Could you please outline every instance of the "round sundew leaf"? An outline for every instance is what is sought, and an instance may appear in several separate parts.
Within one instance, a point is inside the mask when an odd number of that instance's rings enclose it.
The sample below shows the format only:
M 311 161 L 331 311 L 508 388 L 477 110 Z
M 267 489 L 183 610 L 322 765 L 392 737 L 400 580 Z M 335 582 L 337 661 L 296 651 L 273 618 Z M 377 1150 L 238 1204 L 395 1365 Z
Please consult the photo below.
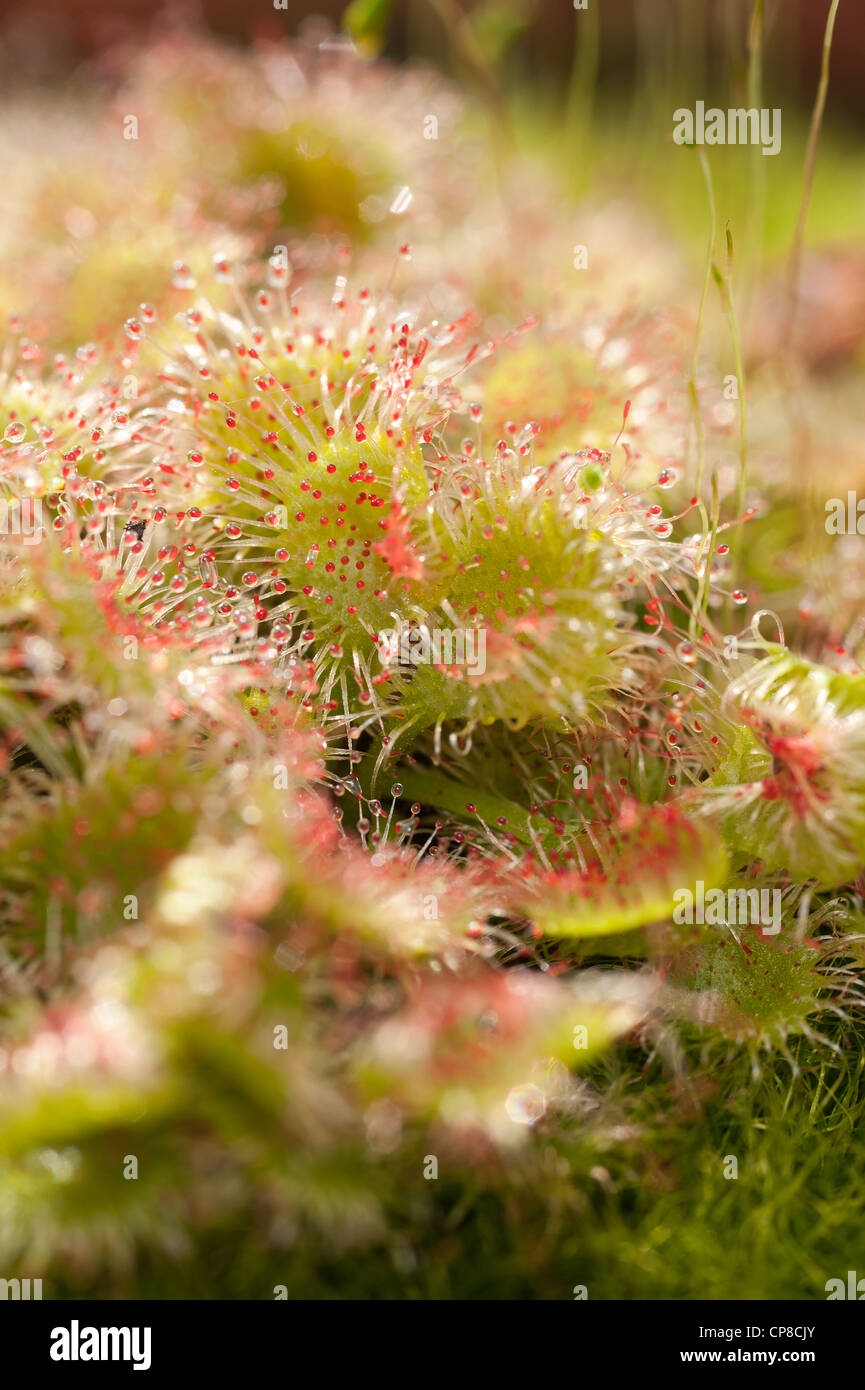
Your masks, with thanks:
M 732 931 L 728 928 L 679 959 L 679 970 L 688 977 L 690 986 L 704 996 L 700 1021 L 709 1022 L 735 1041 L 781 1044 L 789 1034 L 807 1032 L 807 1020 L 819 1010 L 820 995 L 826 982 L 817 969 L 822 954 L 814 942 L 764 937 L 757 928 L 747 927 Z
M 714 831 L 692 820 L 673 802 L 665 806 L 643 807 L 633 802 L 626 802 L 615 825 L 593 836 L 594 857 L 584 870 L 539 869 L 526 877 L 513 896 L 523 911 L 550 935 L 581 937 L 606 936 L 671 918 L 682 889 L 695 896 L 702 882 L 704 892 L 721 885 L 728 871 L 728 860 L 722 842 Z
M 126 1125 L 140 1124 L 144 1114 L 152 1123 L 164 1117 L 178 1118 L 178 1100 L 167 1087 L 158 1088 L 144 1098 L 141 1085 L 111 1080 L 99 1088 L 70 1084 L 58 1094 L 56 1090 L 41 1095 L 35 1086 L 14 1105 L 4 1096 L 4 1120 L 0 1136 L 0 1153 L 4 1157 L 14 1157 L 35 1150 L 55 1148 L 92 1139 L 105 1132 L 113 1132 Z
M 811 878 L 828 888 L 855 879 L 865 859 L 865 676 L 839 673 L 796 657 L 780 647 L 755 665 L 730 687 L 726 701 L 736 708 L 741 723 L 700 798 L 705 809 L 718 814 L 726 842 L 732 850 L 761 861 L 769 871 L 790 871 L 800 881 Z
M 603 363 L 604 349 L 594 350 L 577 341 L 571 332 L 564 338 L 548 335 L 544 341 L 526 340 L 498 358 L 485 377 L 483 388 L 485 416 L 497 436 L 507 432 L 509 421 L 533 420 L 540 426 L 535 457 L 547 463 L 578 443 L 582 447 L 608 449 L 622 427 L 625 402 L 631 397 L 638 407 L 643 390 L 651 403 L 651 385 L 637 385 L 633 379 L 636 342 L 625 348 L 625 358 L 615 366 Z M 649 420 L 666 429 L 666 422 L 659 420 L 657 408 L 648 403 Z M 669 350 L 661 350 L 650 377 L 654 376 L 662 361 L 670 365 Z M 600 474 L 597 482 L 583 481 L 590 491 L 600 486 Z M 635 431 L 643 444 L 646 430 Z
M 458 1095 L 466 1100 L 466 1118 L 482 1123 L 499 1115 L 510 1089 L 526 1084 L 538 1059 L 556 1059 L 570 1068 L 586 1065 L 617 1038 L 639 1024 L 651 1002 L 652 986 L 646 978 L 604 971 L 586 971 L 577 982 L 569 984 L 525 970 L 497 971 L 485 970 L 458 982 L 425 981 L 405 1009 L 384 1022 L 357 1055 L 356 1076 L 366 1093 L 397 1098 L 416 1111 L 446 1111 Z

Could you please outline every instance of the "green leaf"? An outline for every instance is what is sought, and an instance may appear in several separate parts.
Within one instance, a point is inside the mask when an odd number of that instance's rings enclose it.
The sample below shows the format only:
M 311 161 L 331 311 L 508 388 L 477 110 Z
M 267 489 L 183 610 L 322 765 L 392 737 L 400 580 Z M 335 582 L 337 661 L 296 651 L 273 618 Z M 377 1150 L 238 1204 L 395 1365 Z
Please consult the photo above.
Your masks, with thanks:
M 377 52 L 383 47 L 387 23 L 393 0 L 353 0 L 344 13 L 343 20 L 345 29 L 355 40 Z
M 723 843 L 715 830 L 690 818 L 674 803 L 646 808 L 629 802 L 625 821 L 609 827 L 603 839 L 596 835 L 597 852 L 585 869 L 541 869 L 517 890 L 513 904 L 550 935 L 573 937 L 601 937 L 670 919 L 682 889 L 694 893 L 699 880 L 707 891 L 724 883 L 729 868 Z
M 506 51 L 520 34 L 525 31 L 533 16 L 535 0 L 488 0 L 472 12 L 472 26 L 479 46 L 488 62 L 494 64 L 500 61 Z

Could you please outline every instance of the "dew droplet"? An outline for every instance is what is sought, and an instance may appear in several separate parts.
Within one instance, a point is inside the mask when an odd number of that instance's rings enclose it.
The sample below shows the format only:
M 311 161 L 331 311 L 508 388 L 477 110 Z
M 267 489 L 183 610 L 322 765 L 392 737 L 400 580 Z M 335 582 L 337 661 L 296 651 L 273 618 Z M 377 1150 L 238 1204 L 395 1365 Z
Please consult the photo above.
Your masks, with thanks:
M 4 432 L 4 439 L 8 442 L 13 443 L 18 443 L 22 441 L 26 434 L 26 428 L 21 422 L 12 422 L 6 428 Z
M 188 291 L 196 288 L 196 282 L 188 265 L 181 261 L 176 261 L 173 266 L 172 279 L 172 284 L 175 289 Z
M 669 466 L 662 469 L 658 476 L 657 482 L 659 487 L 668 489 L 674 486 L 679 478 L 679 469 Z
M 524 1126 L 532 1126 L 544 1115 L 546 1108 L 546 1097 L 540 1088 L 532 1083 L 513 1087 L 509 1093 L 505 1102 L 505 1110 L 512 1122 Z
M 291 278 L 291 268 L 283 258 L 281 254 L 277 254 L 269 258 L 267 276 L 268 283 L 271 288 L 277 288 L 287 285 Z
M 746 604 L 748 600 L 747 593 L 740 589 L 732 591 L 731 597 L 733 602 L 739 606 Z

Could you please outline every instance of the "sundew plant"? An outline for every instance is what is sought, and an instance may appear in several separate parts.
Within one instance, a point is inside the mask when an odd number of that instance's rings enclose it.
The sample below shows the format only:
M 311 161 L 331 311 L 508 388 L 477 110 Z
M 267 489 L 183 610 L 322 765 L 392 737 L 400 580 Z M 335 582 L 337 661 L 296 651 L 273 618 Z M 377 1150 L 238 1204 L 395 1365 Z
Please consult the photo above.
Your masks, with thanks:
M 25 63 L 3 95 L 0 131 L 7 182 L 0 218 L 0 1223 L 0 1277 L 37 1280 L 56 1298 L 825 1299 L 863 1256 L 865 1137 L 865 526 L 862 388 L 865 280 L 861 83 L 831 80 L 838 47 L 865 57 L 865 26 L 853 3 L 819 0 L 819 26 L 772 0 L 696 6 L 590 4 L 353 2 L 332 22 L 270 5 L 249 32 L 222 35 L 160 11 L 98 51 L 57 51 L 53 78 Z

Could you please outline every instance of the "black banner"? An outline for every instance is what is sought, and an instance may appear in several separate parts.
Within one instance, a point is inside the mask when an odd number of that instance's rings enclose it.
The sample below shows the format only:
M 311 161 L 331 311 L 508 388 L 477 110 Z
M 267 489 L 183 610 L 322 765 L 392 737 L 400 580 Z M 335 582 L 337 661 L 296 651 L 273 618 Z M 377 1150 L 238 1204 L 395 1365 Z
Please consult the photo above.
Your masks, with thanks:
M 610 1373 L 689 1367 L 698 1373 L 709 1366 L 804 1367 L 822 1376 L 846 1367 L 863 1325 L 857 1308 L 838 1306 L 850 1299 L 838 1297 L 822 1302 L 593 1302 L 578 1298 L 571 1304 L 523 1304 L 502 1325 L 492 1303 L 449 1304 L 330 1302 L 114 1302 L 8 1301 L 0 1304 L 0 1331 L 6 1358 L 55 1382 L 133 1375 L 161 1377 L 168 1372 L 218 1373 L 221 1381 L 268 1367 L 294 1375 L 302 1359 L 319 1358 L 330 1379 L 340 1356 L 356 1375 L 376 1360 L 385 1365 L 405 1336 L 423 1336 L 425 1378 L 438 1366 L 451 1376 L 458 1353 L 446 1329 L 460 1333 L 460 1361 L 468 1349 L 465 1338 L 477 1337 L 477 1355 L 486 1362 L 509 1364 L 513 1351 L 533 1346 L 544 1356 L 551 1349 L 550 1337 L 572 1338 L 575 1354 L 605 1363 Z

